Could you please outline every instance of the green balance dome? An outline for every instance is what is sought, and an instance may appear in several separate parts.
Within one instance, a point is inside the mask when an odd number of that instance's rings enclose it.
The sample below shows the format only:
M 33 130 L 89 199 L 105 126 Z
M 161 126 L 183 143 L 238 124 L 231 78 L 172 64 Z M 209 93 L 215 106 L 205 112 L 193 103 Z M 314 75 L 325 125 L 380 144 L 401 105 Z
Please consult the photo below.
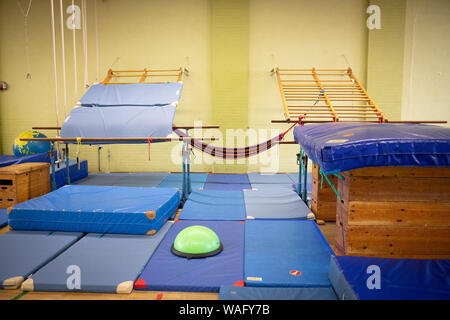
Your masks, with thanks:
M 216 233 L 209 228 L 199 225 L 188 227 L 179 232 L 175 239 L 171 249 L 172 253 L 178 256 L 188 258 L 201 258 L 216 255 L 222 251 L 223 247 Z

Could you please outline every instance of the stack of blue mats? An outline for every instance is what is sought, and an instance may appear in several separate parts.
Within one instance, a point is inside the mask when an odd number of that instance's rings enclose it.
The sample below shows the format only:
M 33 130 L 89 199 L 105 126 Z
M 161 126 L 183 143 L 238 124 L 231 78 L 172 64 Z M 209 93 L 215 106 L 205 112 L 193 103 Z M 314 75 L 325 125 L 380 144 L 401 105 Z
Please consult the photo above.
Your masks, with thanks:
M 145 83 L 110 85 L 98 84 L 91 86 L 84 96 L 80 99 L 81 107 L 74 108 L 64 122 L 61 131 L 61 137 L 97 137 L 101 138 L 150 137 L 165 137 L 171 133 L 176 106 L 180 98 L 183 85 L 178 83 L 144 84 Z
M 178 208 L 180 201 L 180 194 L 176 189 L 156 188 L 85 186 L 69 185 L 40 197 L 15 205 L 9 215 L 9 225 L 16 230 L 45 230 L 83 232 L 108 233 L 139 234 L 154 234 Z
M 171 226 L 172 222 L 168 222 L 154 235 L 150 236 L 142 235 L 106 235 L 91 233 L 85 236 L 60 255 L 28 278 L 22 285 L 23 291 L 57 291 L 80 292 L 125 293 L 131 293 L 136 279 L 155 250 Z M 77 274 L 79 281 L 76 280 Z
M 342 256 L 337 256 L 332 258 L 329 277 L 339 299 L 396 300 L 450 300 L 450 260 L 434 260 L 400 259 Z
M 14 289 L 18 288 L 26 277 L 33 273 L 53 259 L 83 236 L 83 234 L 79 233 L 52 232 L 34 231 L 10 231 L 0 236 L 0 265 L 0 289 Z
M 325 173 L 333 173 L 365 167 L 390 166 L 450 167 L 450 128 L 432 125 L 416 124 L 393 124 L 385 123 L 381 124 L 369 123 L 335 122 L 337 123 L 311 124 L 294 127 L 294 140 L 300 144 L 313 162 L 319 165 Z

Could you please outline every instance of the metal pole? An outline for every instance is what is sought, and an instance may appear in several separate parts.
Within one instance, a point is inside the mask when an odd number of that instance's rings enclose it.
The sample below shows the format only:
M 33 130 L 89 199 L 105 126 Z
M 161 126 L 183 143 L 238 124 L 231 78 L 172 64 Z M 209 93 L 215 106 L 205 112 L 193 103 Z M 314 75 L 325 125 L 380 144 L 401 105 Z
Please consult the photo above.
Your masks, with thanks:
M 70 173 L 70 166 L 69 151 L 68 144 L 65 144 L 65 157 L 66 175 L 66 184 L 69 185 L 71 184 Z
M 53 145 L 52 143 L 50 152 L 51 170 L 51 189 L 52 191 L 56 190 L 56 181 L 55 166 L 54 143 Z

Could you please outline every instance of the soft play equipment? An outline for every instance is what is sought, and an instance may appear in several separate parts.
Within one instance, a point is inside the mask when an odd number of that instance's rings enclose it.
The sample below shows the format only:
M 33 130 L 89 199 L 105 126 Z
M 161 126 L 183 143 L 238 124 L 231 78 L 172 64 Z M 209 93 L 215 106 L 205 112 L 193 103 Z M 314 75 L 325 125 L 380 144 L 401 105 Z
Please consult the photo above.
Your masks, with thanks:
M 243 265 L 244 249 L 244 223 L 236 221 L 182 221 L 175 222 L 153 255 L 135 284 L 135 289 L 139 290 L 160 291 L 210 292 L 219 292 L 220 285 L 242 285 L 244 264 Z M 216 233 L 223 245 L 223 251 L 216 255 L 199 259 L 188 259 L 176 256 L 171 251 L 171 247 L 175 239 L 179 232 L 188 227 L 198 225 L 212 229 Z
M 45 135 L 37 131 L 27 131 L 22 133 L 14 140 L 13 147 L 13 151 L 16 156 L 30 155 L 44 153 L 50 151 L 51 145 L 49 141 L 22 141 L 19 139 L 26 138 L 46 138 Z
M 294 127 L 294 137 L 296 142 L 300 144 L 313 162 L 319 165 L 325 174 L 334 173 L 365 167 L 389 166 L 450 167 L 450 128 L 432 125 L 418 124 L 363 123 L 349 122 L 337 122 L 335 123 L 311 124 Z
M 73 184 L 82 185 L 112 186 L 131 187 L 155 187 L 169 174 L 166 172 L 153 172 L 149 173 L 93 173 L 89 174 L 86 178 L 79 181 Z
M 247 220 L 245 224 L 245 286 L 284 287 L 327 287 L 331 286 L 328 278 L 331 250 L 314 221 L 288 220 Z
M 198 190 L 192 192 L 184 205 L 179 217 L 182 220 L 186 219 L 191 220 L 245 220 L 246 215 L 243 192 L 240 190 L 228 190 L 224 191 L 218 190 Z
M 80 292 L 127 293 L 131 293 L 134 282 L 149 259 L 171 226 L 172 222 L 168 222 L 153 236 L 137 235 L 114 235 L 90 233 L 53 260 L 33 274 L 23 283 L 22 289 L 26 291 L 57 291 Z
M 176 106 L 180 98 L 183 85 L 180 81 L 176 83 L 156 83 L 112 84 L 96 84 L 90 87 L 80 100 L 82 106 L 73 109 L 62 125 L 60 137 L 109 138 L 144 137 L 165 137 L 171 133 Z M 118 143 L 104 141 L 100 143 Z
M 50 232 L 36 231 L 10 231 L 0 236 L 0 256 L 2 257 L 0 261 L 0 289 L 14 289 L 18 288 L 26 277 L 33 273 L 53 259 L 83 236 L 83 233 Z
M 178 208 L 180 201 L 180 194 L 176 189 L 158 188 L 122 187 L 88 186 L 69 185 L 40 197 L 15 205 L 9 215 L 9 225 L 16 230 L 47 230 L 81 232 L 110 233 L 139 234 L 153 234 L 158 231 L 167 220 Z
M 184 257 L 189 259 L 194 258 L 203 258 L 213 256 L 220 253 L 223 249 L 223 246 L 215 232 L 209 228 L 204 226 L 197 225 L 195 226 L 191 226 L 184 229 L 177 235 L 171 248 L 172 253 L 180 257 Z
M 209 174 L 205 184 L 204 189 L 211 190 L 234 190 L 251 189 L 251 187 L 248 176 L 247 174 Z
M 286 190 L 284 189 L 274 189 L 272 190 L 264 189 L 262 190 L 243 190 L 247 219 L 314 219 L 314 215 L 308 207 L 302 200 L 296 192 L 291 189 Z
M 339 299 L 344 300 L 351 300 L 353 299 L 370 300 L 450 300 L 450 260 L 431 260 L 378 258 L 370 257 L 340 256 L 336 256 L 331 258 L 331 263 L 329 277 L 336 293 Z
M 337 296 L 331 287 L 313 287 L 293 288 L 271 287 L 249 287 L 227 286 L 221 286 L 219 294 L 219 299 L 222 300 L 337 300 Z

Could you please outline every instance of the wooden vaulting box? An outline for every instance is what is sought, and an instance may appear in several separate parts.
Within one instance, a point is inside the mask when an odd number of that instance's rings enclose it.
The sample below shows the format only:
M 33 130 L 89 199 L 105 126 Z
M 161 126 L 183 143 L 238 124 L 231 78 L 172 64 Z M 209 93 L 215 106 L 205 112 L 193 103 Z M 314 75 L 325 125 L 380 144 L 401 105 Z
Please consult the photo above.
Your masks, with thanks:
M 50 192 L 50 184 L 49 163 L 21 163 L 23 164 L 14 165 L 0 168 L 0 208 L 7 208 L 13 205 L 45 194 Z
M 338 179 L 338 191 L 343 201 L 337 200 L 337 230 L 335 246 L 337 253 L 348 255 L 400 258 L 427 258 L 450 259 L 450 168 L 422 167 L 375 167 L 357 169 L 341 173 L 345 180 Z
M 319 172 L 320 168 L 314 163 L 312 170 L 312 179 L 311 202 L 311 210 L 315 215 L 317 220 L 332 221 L 336 221 L 336 195 L 330 186 L 325 179 L 321 182 L 321 176 Z M 329 175 L 330 180 L 334 186 L 337 186 L 337 177 L 333 175 Z

